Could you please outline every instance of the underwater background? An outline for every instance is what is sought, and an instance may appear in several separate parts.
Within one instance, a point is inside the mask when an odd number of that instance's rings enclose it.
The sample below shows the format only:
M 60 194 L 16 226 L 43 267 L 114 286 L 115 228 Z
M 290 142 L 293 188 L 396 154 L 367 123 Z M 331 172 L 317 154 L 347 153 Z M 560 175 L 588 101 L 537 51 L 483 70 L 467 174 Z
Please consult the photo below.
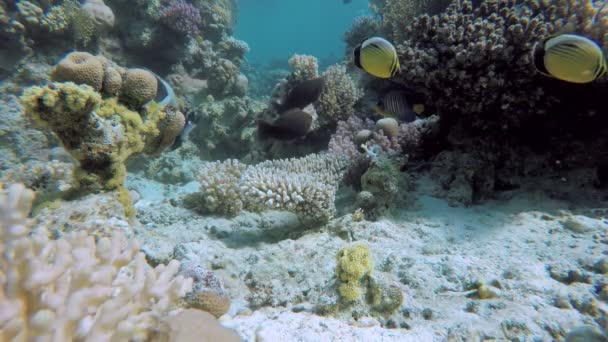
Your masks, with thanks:
M 323 0 L 0 0 L 0 341 L 603 341 L 608 340 L 608 108 L 603 100 L 608 91 L 608 9 L 601 0 Z
M 356 1 L 346 5 L 341 0 L 327 1 L 318 0 L 305 2 L 296 0 L 282 1 L 264 0 L 260 1 L 248 0 L 239 1 L 239 12 L 234 34 L 237 38 L 246 41 L 252 49 L 246 55 L 247 60 L 253 64 L 270 64 L 274 61 L 286 65 L 287 59 L 296 53 L 314 55 L 327 66 L 338 62 L 344 58 L 344 52 L 346 45 L 342 38 L 343 33 L 347 31 L 354 19 L 371 13 L 365 1 Z

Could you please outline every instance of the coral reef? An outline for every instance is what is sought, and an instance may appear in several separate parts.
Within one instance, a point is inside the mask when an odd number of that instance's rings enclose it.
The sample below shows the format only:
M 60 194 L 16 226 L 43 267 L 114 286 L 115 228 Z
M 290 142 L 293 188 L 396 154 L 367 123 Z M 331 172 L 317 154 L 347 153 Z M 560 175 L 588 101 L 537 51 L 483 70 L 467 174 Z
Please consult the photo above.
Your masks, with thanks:
M 8 188 L 5 193 L 0 194 L 0 227 L 2 231 L 0 272 L 2 276 L 0 295 L 4 300 L 0 304 L 2 335 L 4 339 L 28 340 L 38 338 L 57 340 L 88 339 L 145 339 L 156 329 L 160 319 L 174 309 L 178 299 L 186 294 L 192 287 L 192 280 L 176 275 L 180 263 L 174 260 L 166 266 L 160 265 L 153 269 L 146 264 L 144 255 L 134 243 L 127 244 L 118 233 L 111 239 L 103 238 L 96 242 L 84 233 L 69 234 L 58 240 L 50 240 L 42 229 L 30 236 L 31 224 L 27 219 L 34 193 L 17 184 Z
M 193 109 L 192 119 L 194 126 L 189 136 L 192 142 L 201 148 L 201 156 L 205 159 L 221 159 L 242 157 L 250 151 L 255 142 L 256 136 L 255 131 L 256 113 L 262 110 L 264 103 L 245 97 L 232 96 L 219 100 L 212 96 L 208 96 L 200 105 Z
M 208 163 L 201 171 L 201 198 L 203 207 L 209 211 L 235 215 L 241 210 L 259 211 L 268 210 L 281 210 L 293 212 L 304 218 L 325 221 L 332 217 L 335 213 L 334 201 L 337 188 L 348 163 L 344 158 L 333 154 L 323 154 L 284 160 L 268 161 L 251 166 L 244 165 L 235 160 Z
M 348 31 L 343 34 L 343 39 L 347 46 L 346 55 L 350 55 L 355 47 L 366 39 L 378 35 L 381 29 L 381 23 L 376 17 L 367 15 L 369 16 L 361 16 L 354 19 Z
M 51 83 L 44 87 L 31 87 L 26 89 L 20 99 L 27 117 L 38 127 L 51 130 L 59 139 L 64 147 L 78 162 L 78 167 L 74 170 L 78 188 L 86 191 L 109 190 L 120 189 L 128 208 L 130 204 L 127 191 L 123 188 L 126 171 L 125 162 L 131 155 L 142 153 L 156 154 L 171 145 L 184 126 L 185 120 L 183 114 L 169 104 L 164 106 L 153 101 L 147 109 L 141 107 L 142 104 L 156 97 L 158 83 L 155 75 L 143 69 L 128 69 L 120 93 L 130 101 L 131 106 L 143 110 L 142 114 L 132 110 L 119 103 L 116 97 L 102 99 L 101 95 L 88 85 L 77 85 L 71 82 L 61 83 Z M 93 83 L 101 89 L 104 72 L 100 61 L 110 62 L 100 57 L 75 52 L 62 60 L 54 70 L 52 77 L 84 83 Z M 115 67 L 107 66 L 106 71 L 111 70 Z

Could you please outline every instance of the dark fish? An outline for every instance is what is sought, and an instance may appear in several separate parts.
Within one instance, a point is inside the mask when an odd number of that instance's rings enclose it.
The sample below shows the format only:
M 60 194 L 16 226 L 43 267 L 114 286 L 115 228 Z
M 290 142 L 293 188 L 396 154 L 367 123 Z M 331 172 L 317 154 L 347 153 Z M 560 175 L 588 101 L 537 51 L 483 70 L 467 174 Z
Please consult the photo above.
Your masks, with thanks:
M 310 114 L 299 109 L 293 109 L 286 112 L 272 123 L 262 120 L 258 120 L 258 135 L 262 138 L 269 138 L 279 140 L 292 140 L 306 135 L 310 130 L 313 119 Z
M 325 80 L 321 77 L 313 79 L 302 81 L 292 88 L 284 99 L 282 104 L 279 109 L 279 113 L 291 109 L 301 109 L 314 102 L 318 99 L 325 85 Z

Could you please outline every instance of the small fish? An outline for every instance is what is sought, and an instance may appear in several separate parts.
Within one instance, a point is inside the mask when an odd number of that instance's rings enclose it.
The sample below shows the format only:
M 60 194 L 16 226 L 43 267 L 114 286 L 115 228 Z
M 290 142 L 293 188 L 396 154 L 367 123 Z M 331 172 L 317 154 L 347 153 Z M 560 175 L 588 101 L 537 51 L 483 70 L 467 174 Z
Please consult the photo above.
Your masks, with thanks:
M 533 50 L 534 65 L 539 73 L 568 82 L 577 83 L 588 83 L 606 75 L 607 70 L 606 63 L 602 50 L 594 41 L 582 36 L 571 34 L 563 34 L 549 37 L 543 41 L 536 44 Z
M 318 99 L 325 86 L 325 82 L 324 78 L 320 77 L 315 79 L 305 80 L 300 82 L 292 88 L 284 99 L 283 104 L 279 106 L 278 111 L 281 112 L 292 109 L 301 109 L 314 102 Z
M 355 65 L 370 74 L 379 78 L 390 78 L 399 72 L 400 66 L 398 56 L 395 47 L 388 41 L 380 37 L 373 37 L 364 41 L 355 48 L 354 53 L 354 61 Z
M 299 109 L 292 109 L 283 114 L 272 123 L 262 120 L 258 120 L 258 135 L 262 138 L 270 138 L 278 140 L 292 140 L 304 136 L 309 132 L 312 125 L 313 118 L 310 114 Z
M 405 123 L 413 122 L 416 118 L 416 113 L 407 101 L 405 92 L 399 91 L 391 91 L 382 98 L 382 99 L 373 109 L 376 113 L 382 116 L 396 119 Z M 423 104 L 416 104 L 417 109 L 422 111 L 425 109 L 420 107 Z

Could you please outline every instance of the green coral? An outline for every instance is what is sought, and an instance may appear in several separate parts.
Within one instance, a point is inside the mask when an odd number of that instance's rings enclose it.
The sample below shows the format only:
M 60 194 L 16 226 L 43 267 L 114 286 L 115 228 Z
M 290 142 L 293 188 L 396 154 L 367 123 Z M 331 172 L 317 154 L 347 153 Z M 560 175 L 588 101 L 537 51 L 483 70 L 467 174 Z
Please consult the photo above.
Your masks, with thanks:
M 362 290 L 366 287 L 366 283 L 371 275 L 373 268 L 373 263 L 370 249 L 367 245 L 359 244 L 349 246 L 345 247 L 340 250 L 337 256 L 337 261 L 336 274 L 340 282 L 338 289 L 343 302 L 354 302 L 360 299 L 362 295 Z

